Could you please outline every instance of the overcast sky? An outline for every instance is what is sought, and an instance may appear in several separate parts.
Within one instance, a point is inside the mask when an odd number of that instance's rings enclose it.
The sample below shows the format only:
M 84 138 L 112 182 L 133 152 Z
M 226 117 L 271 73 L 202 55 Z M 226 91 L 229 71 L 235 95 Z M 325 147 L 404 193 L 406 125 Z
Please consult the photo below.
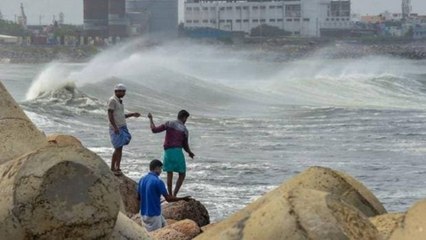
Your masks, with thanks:
M 62 11 L 65 15 L 65 23 L 81 24 L 83 21 L 83 0 L 0 0 L 0 10 L 5 18 L 10 20 L 14 20 L 16 15 L 20 14 L 19 4 L 22 2 L 24 5 L 27 17 L 30 24 L 38 24 L 41 19 L 42 24 L 52 23 L 53 15 L 57 15 Z M 352 0 L 352 5 L 353 13 L 368 14 L 378 14 L 386 10 L 392 12 L 401 12 L 401 0 Z M 413 12 L 426 15 L 426 0 L 412 0 Z

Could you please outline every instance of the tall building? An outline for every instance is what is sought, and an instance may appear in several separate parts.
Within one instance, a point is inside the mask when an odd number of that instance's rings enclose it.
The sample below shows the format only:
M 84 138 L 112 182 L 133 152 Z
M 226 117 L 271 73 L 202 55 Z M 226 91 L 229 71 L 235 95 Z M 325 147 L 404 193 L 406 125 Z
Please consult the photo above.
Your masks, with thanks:
M 315 37 L 340 34 L 351 29 L 352 25 L 350 18 L 351 14 L 351 9 L 350 0 L 237 0 L 232 1 L 210 0 L 186 0 L 185 5 L 185 27 L 194 28 L 206 27 L 229 31 L 234 31 L 250 33 L 252 29 L 264 24 L 279 28 L 293 34 L 308 37 Z
M 112 37 L 126 37 L 128 36 L 128 32 L 127 28 L 128 24 L 126 16 L 126 0 L 109 0 L 108 9 L 108 20 L 109 36 Z
M 104 38 L 108 37 L 108 0 L 84 0 L 84 27 L 85 35 L 91 37 L 99 37 Z
M 402 0 L 402 15 L 403 19 L 407 19 L 410 15 L 411 11 L 412 11 L 411 0 Z
M 131 20 L 131 25 L 139 26 L 141 30 L 154 36 L 161 37 L 176 37 L 178 32 L 178 0 L 127 0 L 126 6 L 126 10 Z

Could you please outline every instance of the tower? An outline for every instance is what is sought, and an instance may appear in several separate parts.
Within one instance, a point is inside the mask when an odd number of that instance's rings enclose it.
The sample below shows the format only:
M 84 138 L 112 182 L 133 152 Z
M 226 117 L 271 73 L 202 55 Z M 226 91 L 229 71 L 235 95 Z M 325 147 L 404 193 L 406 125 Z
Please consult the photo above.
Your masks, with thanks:
M 411 0 L 402 0 L 402 17 L 403 19 L 407 19 L 410 15 L 411 11 L 412 11 Z
M 21 16 L 18 17 L 18 25 L 19 23 L 22 27 L 26 28 L 27 24 L 27 17 L 25 13 L 23 4 L 22 2 L 20 6 L 21 10 Z

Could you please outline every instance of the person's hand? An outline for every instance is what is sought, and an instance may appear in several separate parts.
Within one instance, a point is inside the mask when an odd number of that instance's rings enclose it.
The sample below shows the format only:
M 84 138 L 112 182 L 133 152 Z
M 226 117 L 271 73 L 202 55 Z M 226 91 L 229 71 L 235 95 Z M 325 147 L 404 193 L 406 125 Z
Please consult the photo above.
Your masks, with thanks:
M 195 155 L 193 152 L 190 152 L 188 153 L 190 158 L 193 159 Z
M 119 133 L 119 128 L 115 127 L 117 128 L 114 128 L 114 133 L 118 135 Z
M 134 114 L 133 112 L 133 116 L 137 118 L 141 116 L 141 114 L 137 112 L 135 112 Z
M 148 113 L 147 117 L 148 117 L 151 121 L 153 117 L 151 113 Z

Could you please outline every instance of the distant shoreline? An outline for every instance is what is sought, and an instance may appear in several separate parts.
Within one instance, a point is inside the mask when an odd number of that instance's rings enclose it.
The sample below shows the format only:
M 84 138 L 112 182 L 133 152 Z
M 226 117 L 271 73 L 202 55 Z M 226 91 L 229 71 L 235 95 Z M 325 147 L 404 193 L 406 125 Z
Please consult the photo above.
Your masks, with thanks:
M 405 41 L 401 40 L 387 41 L 337 40 L 305 39 L 299 39 L 284 38 L 280 39 L 251 39 L 231 44 L 221 43 L 218 41 L 193 41 L 209 45 L 219 45 L 225 48 L 238 51 L 247 51 L 252 53 L 252 60 L 265 60 L 275 62 L 282 62 L 305 58 L 312 56 L 319 56 L 326 59 L 347 59 L 374 56 L 389 56 L 415 60 L 426 59 L 426 41 Z M 65 46 L 30 46 L 0 45 L 0 63 L 29 64 L 35 64 L 46 63 L 54 61 L 77 62 L 85 62 L 98 53 L 103 50 L 94 46 L 79 46 L 75 47 Z

